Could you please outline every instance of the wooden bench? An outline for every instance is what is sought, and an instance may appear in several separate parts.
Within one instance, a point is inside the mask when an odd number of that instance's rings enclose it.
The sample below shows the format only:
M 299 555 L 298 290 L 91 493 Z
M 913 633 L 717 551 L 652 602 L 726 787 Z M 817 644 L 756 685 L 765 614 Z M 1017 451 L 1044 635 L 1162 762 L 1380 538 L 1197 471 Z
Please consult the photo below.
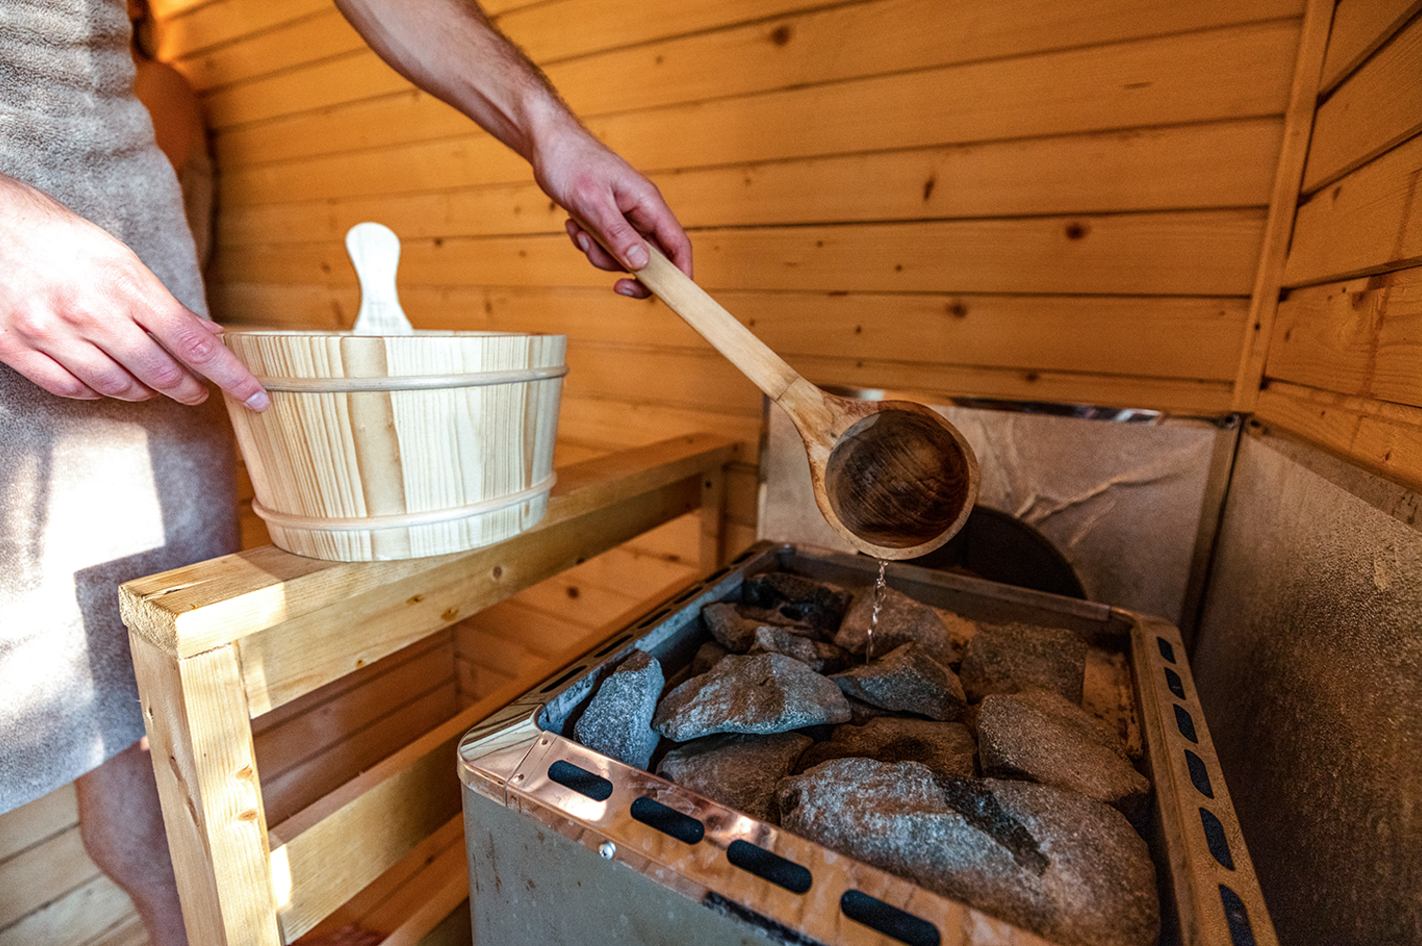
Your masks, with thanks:
M 275 946 L 294 942 L 404 860 L 429 861 L 443 838 L 448 867 L 385 943 L 415 943 L 467 897 L 462 844 L 451 844 L 461 808 L 453 745 L 468 728 L 538 682 L 544 670 L 507 684 L 276 825 L 267 823 L 253 741 L 253 720 L 394 653 L 518 592 L 686 513 L 701 510 L 701 568 L 710 571 L 723 559 L 724 469 L 737 448 L 726 439 L 695 434 L 561 468 L 545 519 L 535 529 L 492 547 L 434 558 L 378 563 L 331 563 L 295 556 L 267 546 L 126 583 L 121 596 L 189 938 L 202 946 Z

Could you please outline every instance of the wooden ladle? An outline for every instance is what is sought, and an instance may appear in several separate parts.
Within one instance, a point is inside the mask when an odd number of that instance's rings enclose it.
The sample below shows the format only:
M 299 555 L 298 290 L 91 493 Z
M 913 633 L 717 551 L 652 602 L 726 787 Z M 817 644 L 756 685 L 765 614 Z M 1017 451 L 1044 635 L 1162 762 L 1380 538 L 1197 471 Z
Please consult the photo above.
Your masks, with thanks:
M 979 473 L 974 453 L 961 432 L 928 407 L 908 401 L 856 401 L 829 394 L 804 379 L 748 329 L 660 253 L 651 247 L 651 261 L 634 275 L 707 340 L 788 414 L 802 438 L 808 457 L 815 500 L 826 521 L 855 548 L 881 559 L 901 560 L 921 556 L 943 545 L 962 527 L 977 497 Z

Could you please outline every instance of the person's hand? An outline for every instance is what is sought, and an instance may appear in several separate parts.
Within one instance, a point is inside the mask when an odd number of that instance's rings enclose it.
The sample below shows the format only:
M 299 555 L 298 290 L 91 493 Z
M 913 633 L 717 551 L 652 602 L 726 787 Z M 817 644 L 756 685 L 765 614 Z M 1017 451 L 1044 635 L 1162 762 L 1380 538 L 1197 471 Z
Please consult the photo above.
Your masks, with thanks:
M 569 236 L 594 266 L 604 270 L 636 272 L 649 262 L 645 240 L 650 240 L 682 271 L 692 276 L 692 253 L 690 240 L 654 185 L 580 126 L 571 124 L 535 149 L 533 164 L 536 179 L 543 190 L 573 217 L 565 224 Z M 630 297 L 645 298 L 651 293 L 632 278 L 617 281 L 615 290 Z
M 218 339 L 222 329 L 182 306 L 127 246 L 37 189 L 0 174 L 0 360 L 49 393 L 68 398 L 141 401 L 164 395 L 189 406 L 203 402 L 209 396 L 203 378 L 211 381 L 253 410 L 266 409 L 269 399 L 258 381 Z

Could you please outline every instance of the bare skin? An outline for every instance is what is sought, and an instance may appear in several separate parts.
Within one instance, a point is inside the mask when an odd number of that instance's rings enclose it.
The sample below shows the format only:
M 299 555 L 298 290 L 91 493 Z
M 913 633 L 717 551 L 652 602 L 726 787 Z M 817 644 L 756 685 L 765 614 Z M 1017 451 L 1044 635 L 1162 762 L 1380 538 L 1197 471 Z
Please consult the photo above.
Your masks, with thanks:
M 337 6 L 378 54 L 409 80 L 463 112 L 526 160 L 542 190 L 570 214 L 566 232 L 594 266 L 613 272 L 638 271 L 649 261 L 644 242 L 651 239 L 687 276 L 692 274 L 691 243 L 656 187 L 588 131 L 561 99 L 543 74 L 516 46 L 496 30 L 479 7 L 468 0 L 429 0 L 417 4 L 398 0 L 337 0 Z M 614 286 L 619 293 L 643 299 L 650 293 L 633 279 L 622 279 Z
M 69 398 L 141 401 L 164 395 L 184 404 L 199 404 L 209 396 L 204 380 L 211 381 L 257 411 L 269 403 L 261 385 L 218 339 L 221 329 L 182 306 L 127 246 L 36 188 L 0 174 L 0 299 L 0 360 L 50 393 Z
M 210 382 L 256 411 L 270 405 L 266 392 L 220 341 L 221 328 L 182 307 L 126 246 L 33 187 L 0 174 L 0 360 L 51 394 L 69 398 L 138 401 L 164 396 L 190 406 L 206 399 Z M 379 54 L 415 84 L 453 105 L 529 162 L 538 185 L 570 215 L 566 232 L 594 266 L 610 272 L 636 272 L 648 263 L 647 240 L 691 276 L 691 242 L 654 185 L 590 133 L 570 111 L 540 71 L 468 0 L 338 0 L 338 6 Z M 186 942 L 148 751 L 135 745 L 78 780 L 83 838 L 93 860 L 131 895 L 155 946 L 183 946 Z M 303 946 L 367 946 L 383 937 L 350 927 L 318 940 L 302 939 Z M 634 279 L 624 278 L 614 284 L 620 294 L 643 298 L 650 293 Z

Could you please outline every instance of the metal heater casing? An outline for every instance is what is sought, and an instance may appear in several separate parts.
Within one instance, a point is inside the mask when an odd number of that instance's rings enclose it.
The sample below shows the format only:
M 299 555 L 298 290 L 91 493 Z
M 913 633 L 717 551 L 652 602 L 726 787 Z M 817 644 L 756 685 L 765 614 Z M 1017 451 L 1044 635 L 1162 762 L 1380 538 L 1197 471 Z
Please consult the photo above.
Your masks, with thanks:
M 761 542 L 717 573 L 684 589 L 465 735 L 459 750 L 469 860 L 474 940 L 480 946 L 549 946 L 553 944 L 910 944 L 1041 944 L 1044 939 L 583 747 L 567 737 L 577 713 L 604 677 L 634 648 L 652 653 L 670 674 L 687 663 L 705 636 L 698 615 L 705 604 L 734 598 L 746 576 L 781 568 L 844 586 L 872 585 L 878 564 L 866 558 L 813 547 Z M 1129 677 L 1124 688 L 1141 735 L 1144 770 L 1155 786 L 1147 838 L 1156 864 L 1162 900 L 1164 944 L 1270 944 L 1276 940 L 1213 748 L 1177 627 L 1164 620 L 1108 606 L 891 562 L 889 585 L 925 603 L 989 622 L 1023 621 L 1072 629 L 1096 646 L 1120 655 Z

